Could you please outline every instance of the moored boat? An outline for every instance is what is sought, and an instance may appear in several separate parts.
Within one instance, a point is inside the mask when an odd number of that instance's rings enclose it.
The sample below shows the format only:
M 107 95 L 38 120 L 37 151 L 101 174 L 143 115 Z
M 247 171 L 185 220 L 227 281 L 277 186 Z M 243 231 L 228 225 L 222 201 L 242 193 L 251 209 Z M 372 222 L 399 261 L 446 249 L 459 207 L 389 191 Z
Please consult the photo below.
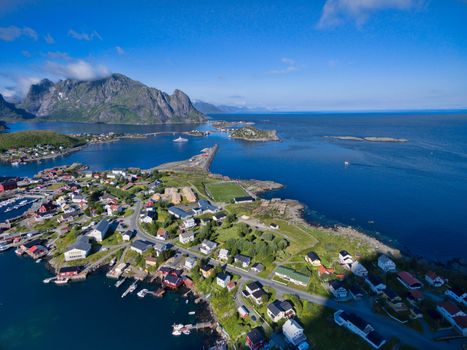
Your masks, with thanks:
M 185 138 L 184 138 L 180 136 L 179 137 L 173 140 L 173 142 L 180 143 L 186 142 L 189 140 Z

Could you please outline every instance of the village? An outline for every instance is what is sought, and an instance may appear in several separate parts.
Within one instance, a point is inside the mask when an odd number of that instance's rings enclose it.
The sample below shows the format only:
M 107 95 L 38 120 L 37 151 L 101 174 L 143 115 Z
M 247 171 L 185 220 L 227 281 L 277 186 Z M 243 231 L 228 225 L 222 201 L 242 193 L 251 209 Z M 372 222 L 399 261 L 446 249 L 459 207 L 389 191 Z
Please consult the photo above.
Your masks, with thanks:
M 259 193 L 278 186 L 270 182 L 232 179 L 206 171 L 217 149 L 206 149 L 189 160 L 144 170 L 134 168 L 92 172 L 80 163 L 41 171 L 33 178 L 8 178 L 0 182 L 0 212 L 14 198 L 36 198 L 25 214 L 0 225 L 0 251 L 14 249 L 17 255 L 47 262 L 54 274 L 42 282 L 60 285 L 85 280 L 87 275 L 99 269 L 105 269 L 107 277 L 115 280 L 115 288 L 123 287 L 122 299 L 136 291 L 140 282 L 147 281 L 153 288 L 139 289 L 136 295 L 162 297 L 170 290 L 193 294 L 210 305 L 215 321 L 193 325 L 174 325 L 173 336 L 188 334 L 194 329 L 216 328 L 229 347 L 237 348 L 307 349 L 311 348 L 356 349 L 413 349 L 460 348 L 467 337 L 467 294 L 463 277 L 434 265 L 421 264 L 382 244 L 378 245 L 328 229 L 309 226 L 299 215 L 300 207 L 296 201 L 277 198 L 261 199 Z

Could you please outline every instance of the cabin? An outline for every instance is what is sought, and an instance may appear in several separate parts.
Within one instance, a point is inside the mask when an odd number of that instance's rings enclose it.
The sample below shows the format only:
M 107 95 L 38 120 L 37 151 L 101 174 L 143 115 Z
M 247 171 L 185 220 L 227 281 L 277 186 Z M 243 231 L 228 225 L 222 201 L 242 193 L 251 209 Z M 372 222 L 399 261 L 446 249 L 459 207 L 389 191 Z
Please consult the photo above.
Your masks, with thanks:
M 432 271 L 430 271 L 425 274 L 425 280 L 430 286 L 438 288 L 439 287 L 443 286 L 445 282 L 444 279 L 439 276 L 434 272 Z
M 348 292 L 341 281 L 337 280 L 332 280 L 328 282 L 329 290 L 333 295 L 336 299 L 343 299 L 347 298 L 348 294 Z
M 386 285 L 385 285 L 380 277 L 376 275 L 371 274 L 365 279 L 365 283 L 368 285 L 372 292 L 379 294 L 386 288 Z
M 266 340 L 263 334 L 262 328 L 261 327 L 257 327 L 253 329 L 246 335 L 246 343 L 250 350 L 256 350 L 260 349 L 266 344 Z
M 57 277 L 60 278 L 69 278 L 75 276 L 76 276 L 82 271 L 83 267 L 81 266 L 67 266 L 69 267 L 64 267 L 60 268 L 57 274 Z
M 384 272 L 386 273 L 389 272 L 396 272 L 396 265 L 394 261 L 390 259 L 387 255 L 382 254 L 382 255 L 379 256 L 377 263 L 378 267 Z
M 305 255 L 305 261 L 313 266 L 317 266 L 315 267 L 321 266 L 321 262 L 320 258 L 317 253 L 314 252 L 310 252 Z
M 87 236 L 81 235 L 76 239 L 75 243 L 68 247 L 64 254 L 64 260 L 68 262 L 69 261 L 84 259 L 88 256 L 92 248 L 92 246 Z
M 306 336 L 304 334 L 304 329 L 296 320 L 292 319 L 288 319 L 282 327 L 282 332 L 285 338 L 291 345 L 300 349 L 309 349 Z
M 339 258 L 339 263 L 343 265 L 349 265 L 353 263 L 353 257 L 345 250 L 341 250 L 339 253 L 338 260 Z
M 97 242 L 101 242 L 108 236 L 110 229 L 110 223 L 106 219 L 102 219 L 97 225 L 88 235 L 89 237 L 93 237 Z
M 166 276 L 163 281 L 163 285 L 167 287 L 172 289 L 176 289 L 180 287 L 183 283 L 183 279 L 178 276 L 173 274 L 170 274 Z
M 353 333 L 359 336 L 363 339 L 375 349 L 380 349 L 387 341 L 378 333 L 374 329 L 371 324 L 370 324 L 358 316 L 352 313 L 347 312 L 343 310 L 339 310 L 334 313 L 334 319 L 335 323 L 341 326 L 346 328 Z
M 397 274 L 397 280 L 408 289 L 419 289 L 423 287 L 422 283 L 411 274 L 410 273 L 405 271 L 402 271 Z
M 241 254 L 237 254 L 234 258 L 234 262 L 241 265 L 243 268 L 247 268 L 249 266 L 251 262 L 251 258 L 247 256 Z

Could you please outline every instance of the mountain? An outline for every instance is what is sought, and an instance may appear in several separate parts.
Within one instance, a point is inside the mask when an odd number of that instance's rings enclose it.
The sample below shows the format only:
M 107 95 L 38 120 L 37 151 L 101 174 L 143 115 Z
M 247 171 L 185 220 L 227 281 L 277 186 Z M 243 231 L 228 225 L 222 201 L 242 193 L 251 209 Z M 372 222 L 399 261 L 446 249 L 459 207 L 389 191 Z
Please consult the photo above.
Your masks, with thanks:
M 54 83 L 46 79 L 37 84 L 32 85 L 27 95 L 19 106 L 41 119 L 69 121 L 127 124 L 154 124 L 177 123 L 199 123 L 205 120 L 204 115 L 195 108 L 186 94 L 179 90 L 175 90 L 173 94 L 169 95 L 157 89 L 149 87 L 139 82 L 120 74 L 113 74 L 108 77 L 92 81 L 84 81 L 68 79 Z
M 12 103 L 6 101 L 0 93 L 0 118 L 3 120 L 10 120 L 31 119 L 35 117 L 35 116 L 25 111 L 24 109 L 18 108 Z
M 255 107 L 236 106 L 224 105 L 216 105 L 202 101 L 198 100 L 193 103 L 196 109 L 203 113 L 207 114 L 238 113 L 255 113 L 268 112 L 269 110 L 265 108 Z

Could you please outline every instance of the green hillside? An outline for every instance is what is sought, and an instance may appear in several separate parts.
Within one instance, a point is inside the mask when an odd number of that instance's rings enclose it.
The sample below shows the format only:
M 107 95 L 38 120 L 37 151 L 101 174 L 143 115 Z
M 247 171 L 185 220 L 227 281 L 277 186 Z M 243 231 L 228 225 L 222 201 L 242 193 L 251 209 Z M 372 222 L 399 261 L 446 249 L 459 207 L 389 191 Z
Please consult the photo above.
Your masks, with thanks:
M 4 133 L 0 134 L 0 151 L 2 152 L 12 148 L 31 147 L 39 145 L 45 145 L 62 146 L 66 148 L 74 147 L 85 144 L 85 140 L 61 134 L 51 131 L 33 130 L 35 131 L 24 131 L 12 133 Z

